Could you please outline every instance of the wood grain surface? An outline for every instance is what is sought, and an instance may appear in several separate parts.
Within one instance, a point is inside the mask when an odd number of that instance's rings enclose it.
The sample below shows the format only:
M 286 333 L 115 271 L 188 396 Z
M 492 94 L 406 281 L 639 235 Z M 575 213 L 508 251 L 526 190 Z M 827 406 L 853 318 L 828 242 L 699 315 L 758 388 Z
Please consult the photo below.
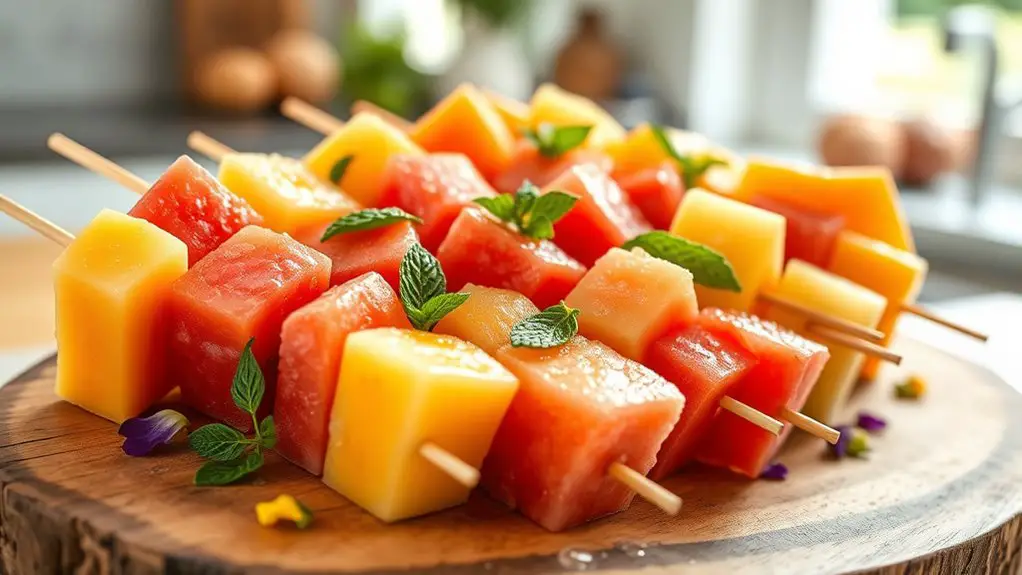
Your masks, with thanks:
M 384 525 L 292 465 L 272 456 L 256 479 L 235 487 L 197 488 L 190 481 L 200 460 L 180 447 L 146 459 L 123 456 L 115 426 L 57 400 L 52 393 L 53 360 L 42 363 L 0 391 L 0 572 L 11 574 L 50 573 L 250 573 L 307 572 L 548 573 L 585 567 L 613 572 L 746 573 L 1019 573 L 1022 563 L 1022 397 L 989 372 L 905 339 L 895 347 L 907 357 L 903 367 L 855 396 L 847 418 L 862 408 L 889 418 L 890 428 L 876 439 L 869 460 L 827 461 L 820 441 L 797 435 L 779 458 L 792 469 L 785 482 L 747 481 L 716 470 L 695 469 L 665 483 L 686 500 L 681 514 L 671 519 L 638 499 L 628 511 L 564 533 L 551 534 L 477 492 L 463 507 L 394 525 Z M 258 527 L 252 506 L 283 493 L 295 495 L 315 511 L 316 521 L 309 530 Z M 892 380 L 910 371 L 929 378 L 930 394 L 920 403 L 892 399 Z

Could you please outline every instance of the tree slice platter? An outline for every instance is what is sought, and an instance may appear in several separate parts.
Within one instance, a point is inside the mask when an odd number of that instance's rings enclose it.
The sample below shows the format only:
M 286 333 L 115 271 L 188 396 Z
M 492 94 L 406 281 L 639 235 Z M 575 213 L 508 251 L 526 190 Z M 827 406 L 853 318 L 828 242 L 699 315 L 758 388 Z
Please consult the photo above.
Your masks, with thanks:
M 796 435 L 779 458 L 792 470 L 786 482 L 747 481 L 717 470 L 695 469 L 665 483 L 686 500 L 681 514 L 670 518 L 638 498 L 628 511 L 564 533 L 551 534 L 478 492 L 462 507 L 394 525 L 384 525 L 302 471 L 272 455 L 253 481 L 233 487 L 197 488 L 190 481 L 201 461 L 182 446 L 144 459 L 123 456 L 115 426 L 56 399 L 52 391 L 55 360 L 51 357 L 0 390 L 0 572 L 10 574 L 59 573 L 276 573 L 280 572 L 433 573 L 540 573 L 592 569 L 616 572 L 753 573 L 1019 573 L 1022 563 L 1022 396 L 987 370 L 904 338 L 897 345 L 906 362 L 854 396 L 847 417 L 864 408 L 888 418 L 888 431 L 874 438 L 870 459 L 826 460 L 822 441 Z M 255 522 L 254 505 L 285 493 L 297 496 L 316 512 L 313 527 L 302 532 L 292 527 L 262 528 Z M 921 402 L 894 400 L 891 381 L 908 372 L 927 377 L 930 391 Z

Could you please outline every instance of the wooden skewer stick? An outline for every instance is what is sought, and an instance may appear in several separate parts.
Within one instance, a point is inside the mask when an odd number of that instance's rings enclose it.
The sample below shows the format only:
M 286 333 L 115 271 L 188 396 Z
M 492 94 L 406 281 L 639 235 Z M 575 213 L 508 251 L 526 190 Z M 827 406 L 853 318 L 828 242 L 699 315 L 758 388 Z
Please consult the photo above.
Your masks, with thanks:
M 909 313 L 949 328 L 976 339 L 984 342 L 988 340 L 989 335 L 961 325 L 946 319 L 919 305 L 906 303 L 901 305 L 901 311 Z
M 187 145 L 191 148 L 199 153 L 204 155 L 217 162 L 221 162 L 225 155 L 238 153 L 228 146 L 214 139 L 199 131 L 192 131 L 187 138 Z
M 295 97 L 286 97 L 281 104 L 281 113 L 286 117 L 313 130 L 325 135 L 329 135 L 343 127 L 344 122 L 334 116 Z
M 351 110 L 353 115 L 362 112 L 373 114 L 377 116 L 393 126 L 405 132 L 409 132 L 415 124 L 371 102 L 363 100 L 356 100 L 353 104 Z
M 114 181 L 128 189 L 140 195 L 145 194 L 150 185 L 141 178 L 106 158 L 59 133 L 53 133 L 48 140 L 48 147 L 55 152 L 91 171 Z
M 470 489 L 474 488 L 479 482 L 480 474 L 478 470 L 453 454 L 431 442 L 426 442 L 419 448 L 419 454 L 458 482 Z
M 836 444 L 840 437 L 839 431 L 801 413 L 785 407 L 782 413 L 782 418 L 796 427 L 826 441 L 831 444 Z
M 783 428 L 784 423 L 776 419 L 726 395 L 720 402 L 719 406 L 724 409 L 775 435 L 779 435 Z
M 0 194 L 0 210 L 47 238 L 64 247 L 69 246 L 75 239 L 73 235 L 67 231 L 4 195 Z
M 648 501 L 670 515 L 677 515 L 681 508 L 682 504 L 681 498 L 645 476 L 619 462 L 615 462 L 608 468 L 608 475 L 623 484 Z
M 877 330 L 864 327 L 843 319 L 824 314 L 784 299 L 765 293 L 760 293 L 758 299 L 800 315 L 819 325 L 824 325 L 852 336 L 867 340 L 880 341 L 884 340 L 885 334 Z
M 815 323 L 811 321 L 806 324 L 806 330 L 812 334 L 829 341 L 855 350 L 865 354 L 897 365 L 901 363 L 902 357 L 877 344 L 859 339 L 825 325 Z

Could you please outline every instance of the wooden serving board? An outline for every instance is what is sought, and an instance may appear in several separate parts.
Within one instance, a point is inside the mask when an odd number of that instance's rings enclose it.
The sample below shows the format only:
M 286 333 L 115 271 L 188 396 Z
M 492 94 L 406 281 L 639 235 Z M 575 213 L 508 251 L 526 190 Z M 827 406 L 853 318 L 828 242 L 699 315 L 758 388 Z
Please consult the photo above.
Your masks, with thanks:
M 870 460 L 826 461 L 822 442 L 797 435 L 780 457 L 792 470 L 785 482 L 747 481 L 719 471 L 698 469 L 666 483 L 686 500 L 681 515 L 671 518 L 639 499 L 628 511 L 564 533 L 551 534 L 477 492 L 466 506 L 394 525 L 382 524 L 294 466 L 272 456 L 253 482 L 229 488 L 196 488 L 190 481 L 200 459 L 181 448 L 143 459 L 123 456 L 115 426 L 56 399 L 52 391 L 54 359 L 45 361 L 0 390 L 0 572 L 11 574 L 58 573 L 245 573 L 312 572 L 541 573 L 580 569 L 698 573 L 1019 573 L 1022 560 L 1022 397 L 990 372 L 909 340 L 896 346 L 907 357 L 903 369 L 857 394 L 848 416 L 863 407 L 889 418 L 889 430 L 876 439 Z M 308 530 L 258 527 L 253 505 L 283 493 L 296 495 L 315 511 L 315 524 Z M 892 399 L 891 379 L 908 371 L 928 377 L 931 391 L 921 403 Z

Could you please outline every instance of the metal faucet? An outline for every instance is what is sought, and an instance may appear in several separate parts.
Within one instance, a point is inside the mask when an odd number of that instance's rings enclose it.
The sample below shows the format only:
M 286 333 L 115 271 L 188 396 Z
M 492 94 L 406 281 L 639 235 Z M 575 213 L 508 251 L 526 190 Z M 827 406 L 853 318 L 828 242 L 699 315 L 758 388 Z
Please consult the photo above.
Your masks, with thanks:
M 1012 107 L 999 101 L 997 91 L 999 56 L 995 30 L 996 24 L 994 14 L 990 9 L 976 5 L 963 5 L 951 9 L 946 13 L 943 24 L 945 44 L 943 49 L 948 53 L 955 53 L 974 47 L 985 53 L 985 66 L 983 78 L 982 113 L 978 129 L 972 167 L 969 177 L 969 200 L 975 207 L 982 201 L 994 179 L 997 157 L 996 150 L 1003 136 L 1002 132 L 1005 118 Z

